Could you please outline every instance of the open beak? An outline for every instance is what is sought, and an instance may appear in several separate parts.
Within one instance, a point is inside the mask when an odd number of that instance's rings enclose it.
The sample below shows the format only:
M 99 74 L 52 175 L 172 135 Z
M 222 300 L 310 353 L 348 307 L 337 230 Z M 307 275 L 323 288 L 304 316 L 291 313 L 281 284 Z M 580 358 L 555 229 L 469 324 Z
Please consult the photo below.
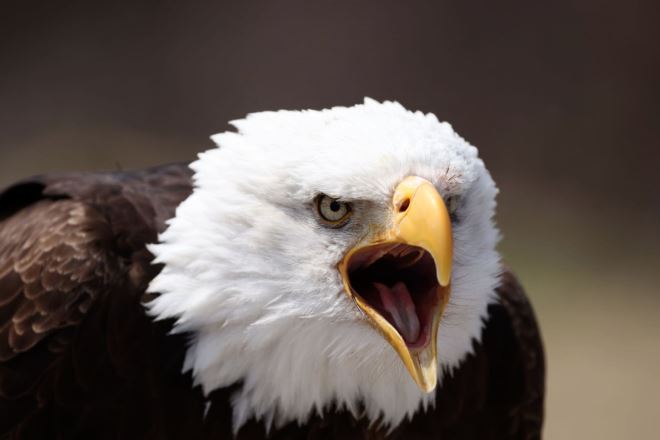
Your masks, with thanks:
M 361 243 L 349 251 L 338 265 L 346 292 L 397 352 L 413 379 L 424 392 L 430 392 L 435 389 L 437 382 L 437 333 L 442 313 L 449 298 L 452 255 L 451 223 L 444 201 L 433 185 L 427 180 L 411 175 L 403 180 L 395 190 L 392 202 L 392 225 Z

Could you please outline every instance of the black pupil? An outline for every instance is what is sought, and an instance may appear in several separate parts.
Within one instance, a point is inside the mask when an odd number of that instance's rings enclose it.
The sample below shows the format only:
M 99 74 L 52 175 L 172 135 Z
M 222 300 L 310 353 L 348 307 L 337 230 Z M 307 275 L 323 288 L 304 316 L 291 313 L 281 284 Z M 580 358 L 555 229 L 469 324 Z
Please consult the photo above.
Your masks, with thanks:
M 340 203 L 336 201 L 332 201 L 330 204 L 330 209 L 334 212 L 335 212 L 339 211 L 341 207 Z

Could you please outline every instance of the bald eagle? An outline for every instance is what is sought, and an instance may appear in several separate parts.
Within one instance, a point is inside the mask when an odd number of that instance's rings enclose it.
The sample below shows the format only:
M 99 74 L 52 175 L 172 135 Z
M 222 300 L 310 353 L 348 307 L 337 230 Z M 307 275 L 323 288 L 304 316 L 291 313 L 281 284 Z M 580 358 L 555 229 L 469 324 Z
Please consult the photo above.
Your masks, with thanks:
M 197 161 L 130 172 L 47 175 L 26 179 L 0 192 L 0 432 L 3 438 L 296 439 L 326 438 L 469 439 L 539 439 L 543 420 L 544 356 L 540 335 L 530 303 L 513 274 L 502 265 L 496 246 L 499 236 L 493 219 L 497 189 L 475 148 L 432 114 L 407 111 L 399 103 L 368 100 L 360 105 L 315 111 L 258 112 L 232 123 L 236 130 L 212 136 L 218 147 L 202 153 Z

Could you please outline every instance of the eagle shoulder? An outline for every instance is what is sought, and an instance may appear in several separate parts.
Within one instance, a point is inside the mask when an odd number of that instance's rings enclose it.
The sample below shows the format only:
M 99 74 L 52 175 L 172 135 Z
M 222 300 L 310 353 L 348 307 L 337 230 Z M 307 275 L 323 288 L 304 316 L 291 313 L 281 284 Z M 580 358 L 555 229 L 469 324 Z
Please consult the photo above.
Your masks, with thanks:
M 151 362 L 157 355 L 143 348 L 151 343 L 158 351 L 167 329 L 155 328 L 144 312 L 145 290 L 149 282 L 159 271 L 159 267 L 151 264 L 152 257 L 146 248 L 165 227 L 165 221 L 174 215 L 175 208 L 191 191 L 191 173 L 186 165 L 174 165 L 130 173 L 81 173 L 39 176 L 22 181 L 0 192 L 0 414 L 0 436 L 10 432 L 18 438 L 29 437 L 27 431 L 54 429 L 48 415 L 87 407 L 84 396 L 92 392 L 107 399 L 99 408 L 120 397 L 128 398 L 135 388 L 127 378 L 136 373 L 135 364 Z M 60 424 L 58 430 L 66 432 L 96 423 L 90 417 L 74 419 L 77 427 Z M 162 349 L 176 357 L 179 351 Z
M 170 165 L 132 173 L 81 173 L 39 176 L 17 183 L 0 193 L 0 361 L 6 361 L 32 348 L 53 331 L 79 323 L 96 298 L 126 275 L 136 286 L 145 287 L 150 278 L 148 263 L 151 258 L 144 245 L 155 242 L 167 219 L 173 216 L 175 207 L 191 192 L 190 172 L 186 165 Z
M 7 361 L 30 349 L 55 330 L 78 324 L 85 315 L 95 299 L 118 270 L 117 262 L 110 255 L 108 248 L 112 238 L 112 232 L 105 218 L 88 205 L 76 200 L 53 200 L 43 199 L 22 209 L 0 222 L 0 361 Z
M 494 322 L 503 320 L 496 315 L 503 315 L 508 323 L 505 327 L 501 324 L 488 331 L 490 340 L 506 334 L 510 335 L 508 367 L 511 371 L 509 381 L 512 393 L 516 400 L 511 403 L 510 418 L 520 434 L 518 438 L 531 439 L 540 438 L 542 429 L 544 412 L 545 376 L 545 359 L 542 338 L 537 319 L 532 306 L 522 286 L 514 274 L 508 269 L 503 272 L 501 279 L 501 283 L 497 290 L 500 309 L 494 311 Z M 497 359 L 506 354 L 491 351 L 490 357 Z

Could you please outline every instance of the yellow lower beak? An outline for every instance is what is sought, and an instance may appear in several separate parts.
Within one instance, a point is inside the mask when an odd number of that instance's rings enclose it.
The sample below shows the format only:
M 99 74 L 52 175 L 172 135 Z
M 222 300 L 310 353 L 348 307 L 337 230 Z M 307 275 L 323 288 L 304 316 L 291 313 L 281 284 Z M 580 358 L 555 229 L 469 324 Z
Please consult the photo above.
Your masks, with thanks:
M 450 295 L 452 248 L 451 223 L 444 201 L 433 185 L 429 181 L 412 175 L 403 180 L 397 187 L 393 195 L 392 206 L 391 226 L 368 238 L 348 252 L 338 265 L 346 292 L 397 352 L 413 379 L 424 392 L 432 392 L 437 384 L 437 334 L 441 317 Z M 406 299 L 409 309 L 406 313 L 412 315 L 411 307 L 422 318 L 412 317 L 420 335 L 416 342 L 406 341 L 402 333 L 409 333 L 396 328 L 402 318 L 395 319 L 391 315 L 399 313 L 390 305 L 388 310 L 377 299 L 369 298 L 359 292 L 358 283 L 369 283 L 364 277 L 374 277 L 374 284 L 390 283 L 405 284 Z M 424 262 L 433 266 L 431 271 L 423 268 Z M 400 269 L 402 279 L 398 281 L 396 272 Z M 415 288 L 424 292 L 415 292 Z

